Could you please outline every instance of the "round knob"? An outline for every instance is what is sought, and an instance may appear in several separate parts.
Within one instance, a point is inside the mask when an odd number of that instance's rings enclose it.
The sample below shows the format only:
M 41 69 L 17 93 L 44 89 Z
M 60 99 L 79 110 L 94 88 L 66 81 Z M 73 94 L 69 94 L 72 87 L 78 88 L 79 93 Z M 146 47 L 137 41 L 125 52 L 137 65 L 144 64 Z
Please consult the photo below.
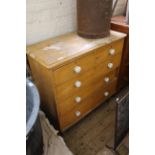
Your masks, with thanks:
M 74 69 L 74 72 L 78 74 L 79 73 L 81 72 L 82 68 L 80 66 L 76 66 Z
M 74 84 L 76 88 L 82 87 L 80 86 L 82 85 L 81 81 L 76 81 L 75 84 Z
M 113 68 L 113 63 L 108 63 L 108 68 L 111 69 Z
M 81 97 L 77 96 L 75 99 L 76 103 L 80 103 L 81 101 Z
M 110 55 L 115 55 L 116 52 L 115 49 L 110 49 L 109 52 Z
M 110 78 L 109 77 L 105 77 L 104 80 L 107 84 L 110 80 Z
M 105 92 L 104 95 L 107 96 L 109 95 L 109 92 Z
M 81 114 L 81 112 L 80 111 L 76 111 L 75 114 L 78 118 Z

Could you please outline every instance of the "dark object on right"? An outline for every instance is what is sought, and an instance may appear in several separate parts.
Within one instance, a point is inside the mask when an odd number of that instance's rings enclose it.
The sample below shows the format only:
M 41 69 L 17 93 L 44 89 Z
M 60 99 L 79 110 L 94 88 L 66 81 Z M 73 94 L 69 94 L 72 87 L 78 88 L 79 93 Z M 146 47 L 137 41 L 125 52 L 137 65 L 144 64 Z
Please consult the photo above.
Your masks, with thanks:
M 112 10 L 112 0 L 77 0 L 77 10 L 78 28 L 78 34 L 83 37 L 88 38 L 102 38 L 108 36 L 110 33 L 110 25 Z
M 115 135 L 114 149 L 116 149 L 127 134 L 128 134 L 129 130 L 129 87 L 127 87 L 121 90 L 121 92 L 117 95 L 116 100 L 116 114 Z

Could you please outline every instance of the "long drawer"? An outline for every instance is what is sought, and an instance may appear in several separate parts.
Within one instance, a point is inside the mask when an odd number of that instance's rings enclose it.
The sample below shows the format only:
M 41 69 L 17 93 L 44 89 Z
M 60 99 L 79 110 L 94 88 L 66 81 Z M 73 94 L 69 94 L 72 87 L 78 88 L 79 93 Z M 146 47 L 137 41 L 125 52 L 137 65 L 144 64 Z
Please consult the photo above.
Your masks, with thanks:
M 66 65 L 65 65 L 54 71 L 54 76 L 56 85 L 62 84 L 62 83 L 75 77 L 77 77 L 77 78 L 81 76 L 87 71 L 90 69 L 92 69 L 94 67 L 95 59 L 93 54 L 91 54 L 93 53 L 89 54 L 86 56 L 81 57 L 83 58 L 78 58 L 78 59 Z
M 115 80 L 117 79 L 118 75 L 119 72 L 117 71 L 119 71 L 117 67 L 116 69 L 111 71 L 112 72 L 108 72 L 108 73 L 101 76 L 97 76 L 95 79 L 97 80 L 95 81 L 94 82 L 94 89 L 97 90 L 98 88 L 102 88 L 103 89 Z
M 109 59 L 115 59 L 115 56 L 118 54 L 122 53 L 123 44 L 124 40 L 120 40 L 115 42 L 114 42 L 111 44 L 109 44 L 96 50 L 95 55 L 96 61 L 96 65 L 97 65 L 104 62 Z
M 120 65 L 122 54 L 120 53 L 121 54 L 117 54 L 115 57 L 115 59 L 111 58 L 110 58 L 104 62 L 95 67 L 96 72 L 96 76 L 102 76 L 110 72 L 111 71 L 112 71 L 119 67 Z
M 60 103 L 62 102 L 63 103 L 65 99 L 66 99 L 71 96 L 73 96 L 73 95 L 78 93 L 80 91 L 84 92 L 86 88 L 90 86 L 94 79 L 94 69 L 91 70 L 87 71 L 86 73 L 79 77 L 74 77 L 76 78 L 71 79 L 68 81 L 62 84 L 57 86 L 56 89 L 57 94 L 57 98 Z
M 87 98 L 92 95 L 95 90 L 93 86 L 94 85 L 90 85 L 84 89 L 83 90 L 78 92 L 74 94 L 72 94 L 72 96 L 60 103 L 60 101 L 57 105 L 59 115 L 62 116 L 69 112 L 73 110 L 73 108 L 77 107 L 85 102 L 86 98 Z
M 101 89 L 101 88 L 96 91 L 93 95 L 87 96 L 89 97 L 85 99 L 84 102 L 83 102 L 75 107 L 68 113 L 65 113 L 67 114 L 59 117 L 60 121 L 60 124 L 61 128 L 65 128 L 71 125 L 77 121 L 82 117 L 98 106 L 100 104 L 103 102 L 112 95 L 114 94 L 116 86 L 116 80 L 113 80 L 115 81 L 111 83 L 107 88 Z M 108 96 L 104 94 L 106 93 L 108 92 Z

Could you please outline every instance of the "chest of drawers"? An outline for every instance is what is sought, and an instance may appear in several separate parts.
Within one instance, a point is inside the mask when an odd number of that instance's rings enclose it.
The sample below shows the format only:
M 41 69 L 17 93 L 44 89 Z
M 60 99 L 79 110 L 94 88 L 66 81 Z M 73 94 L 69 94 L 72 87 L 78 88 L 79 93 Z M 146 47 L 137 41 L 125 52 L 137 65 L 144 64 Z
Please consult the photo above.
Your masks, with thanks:
M 50 116 L 55 119 L 58 124 L 61 131 L 63 131 L 78 121 L 87 114 L 102 103 L 116 92 L 117 80 L 122 53 L 123 46 L 125 34 L 113 31 L 111 31 L 110 36 L 106 38 L 100 39 L 86 39 L 79 37 L 76 33 L 72 33 L 52 39 L 47 40 L 27 47 L 27 55 L 32 73 L 32 76 L 39 90 L 41 98 L 41 103 L 42 107 L 46 113 Z

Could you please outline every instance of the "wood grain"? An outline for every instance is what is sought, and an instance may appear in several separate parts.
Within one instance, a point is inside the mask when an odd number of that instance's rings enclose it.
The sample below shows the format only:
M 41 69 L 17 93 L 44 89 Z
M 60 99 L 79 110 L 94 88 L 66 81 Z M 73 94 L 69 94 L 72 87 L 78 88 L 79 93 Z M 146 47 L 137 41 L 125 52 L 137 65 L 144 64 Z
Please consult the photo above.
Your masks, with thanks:
M 77 76 L 79 77 L 85 73 L 87 71 L 92 68 L 95 62 L 95 60 L 92 54 L 88 54 L 88 55 L 78 59 L 75 61 L 64 66 L 60 68 L 55 71 L 54 72 L 55 81 L 56 85 L 63 83 L 73 78 L 73 77 L 77 77 Z M 80 66 L 82 70 L 81 71 L 81 72 L 77 74 L 77 73 L 74 72 L 74 68 L 77 66 Z
M 39 90 L 41 98 L 41 104 L 43 109 L 49 117 L 54 117 L 58 124 L 61 131 L 63 131 L 81 119 L 107 99 L 111 96 L 116 92 L 116 87 L 118 75 L 119 68 L 122 55 L 122 49 L 125 35 L 117 32 L 112 31 L 109 37 L 101 39 L 86 39 L 79 37 L 76 33 L 72 33 L 52 39 L 27 47 L 27 53 L 33 78 Z M 109 55 L 109 49 L 114 48 L 116 52 L 113 56 Z M 74 69 L 77 66 L 81 67 L 81 71 L 77 74 Z M 74 84 L 78 81 L 81 81 L 81 86 L 77 88 Z M 109 83 L 105 83 L 104 78 L 108 76 L 110 78 Z M 113 63 L 113 67 L 111 69 L 107 67 L 109 63 Z M 75 101 L 76 96 L 81 98 L 80 102 Z M 78 118 L 75 114 L 79 110 L 80 114 Z M 104 94 L 108 90 L 108 97 Z
M 92 51 L 103 46 L 110 44 L 113 42 L 124 38 L 126 35 L 122 33 L 114 31 L 110 31 L 110 35 L 108 37 L 100 39 L 86 39 L 79 36 L 75 33 L 71 33 L 61 36 L 47 40 L 41 42 L 27 47 L 27 54 L 28 54 L 34 59 L 44 66 L 45 67 L 50 69 L 51 68 L 56 69 L 60 67 L 65 64 L 68 64 L 68 62 L 72 62 L 76 59 L 82 57 L 86 54 L 88 54 Z
M 115 42 L 114 42 L 111 44 L 105 46 L 101 48 L 97 49 L 95 54 L 96 62 L 97 65 L 101 63 L 102 63 L 108 59 L 115 58 L 116 55 L 122 52 L 123 44 L 124 40 L 120 40 Z M 115 49 L 115 53 L 114 55 L 110 55 L 109 53 L 110 49 Z
M 95 92 L 94 93 L 94 94 L 88 97 L 85 101 L 80 104 L 76 106 L 75 107 L 72 111 L 67 114 L 62 116 L 61 118 L 60 116 L 60 121 L 61 125 L 60 123 L 61 128 L 67 128 L 67 126 L 78 121 L 88 113 L 94 109 L 102 103 L 107 99 L 114 94 L 117 82 L 116 80 L 110 84 L 109 87 L 104 88 L 106 89 L 100 88 Z M 106 91 L 109 91 L 109 96 L 107 97 L 104 96 L 104 92 Z M 78 118 L 75 113 L 77 112 L 78 110 L 81 114 Z

